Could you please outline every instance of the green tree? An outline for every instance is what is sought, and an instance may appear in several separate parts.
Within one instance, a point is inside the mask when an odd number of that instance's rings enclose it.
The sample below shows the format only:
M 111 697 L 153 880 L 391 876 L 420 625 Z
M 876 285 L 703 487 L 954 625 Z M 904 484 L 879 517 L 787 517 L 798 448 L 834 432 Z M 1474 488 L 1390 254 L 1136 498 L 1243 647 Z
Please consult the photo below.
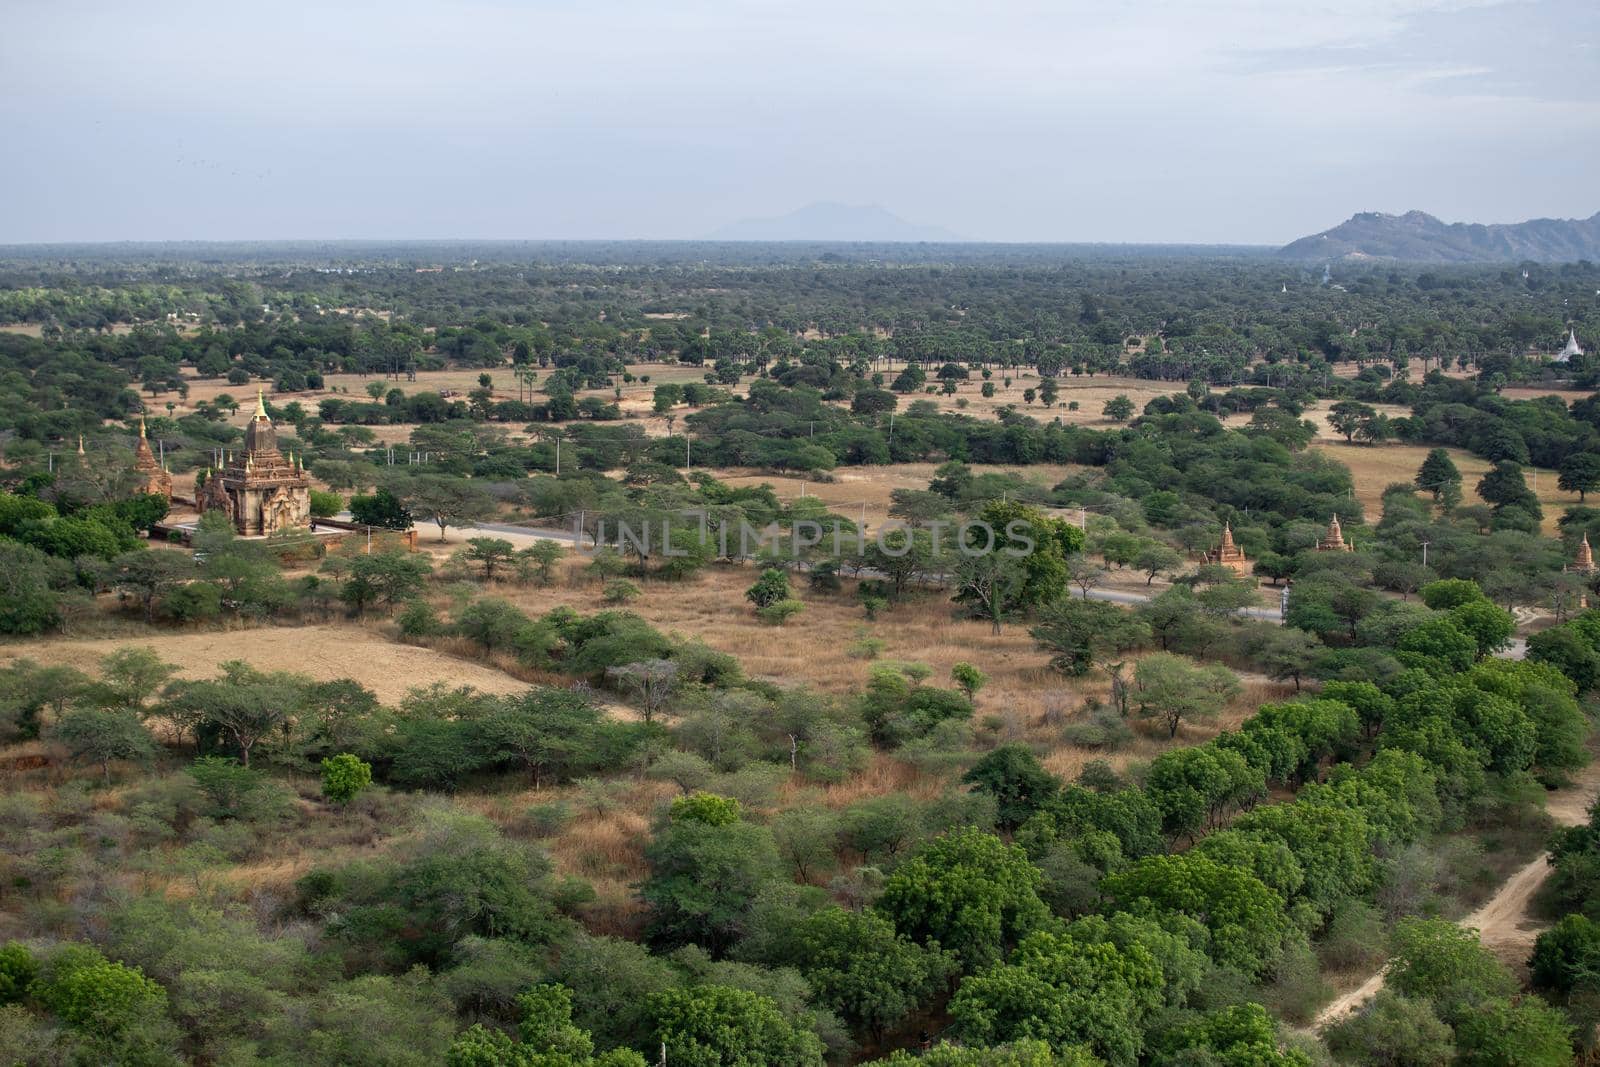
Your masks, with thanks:
M 413 518 L 400 499 L 389 489 L 380 487 L 371 495 L 358 495 L 351 498 L 349 505 L 352 521 L 361 525 L 399 531 L 411 529 Z
M 604 732 L 601 712 L 581 693 L 566 689 L 537 688 L 520 697 L 506 700 L 479 723 L 483 737 L 494 749 L 520 762 L 529 772 L 534 790 L 550 780 L 562 781 L 600 761 L 599 749 Z
M 1040 622 L 1029 630 L 1037 646 L 1052 653 L 1050 667 L 1068 676 L 1082 676 L 1108 660 L 1136 647 L 1149 638 L 1150 630 L 1144 621 L 1115 605 L 1101 601 L 1067 598 L 1052 605 L 1041 614 Z
M 1392 1067 L 1432 1067 L 1454 1061 L 1455 1049 L 1452 1029 L 1440 1020 L 1428 1001 L 1408 999 L 1386 989 L 1381 991 L 1358 1012 L 1329 1028 L 1324 1036 L 1328 1047 L 1341 1062 L 1357 1064 L 1380 1064 Z
M 1310 668 L 1315 657 L 1322 647 L 1310 634 L 1293 627 L 1276 627 L 1267 632 L 1255 649 L 1252 657 L 1264 672 L 1275 681 L 1293 680 L 1296 693 L 1300 692 L 1302 677 Z
M 1042 876 L 1020 848 L 972 827 L 950 832 L 925 845 L 916 855 L 896 868 L 875 905 L 903 933 L 922 944 L 933 942 L 956 955 L 965 973 L 973 973 L 998 960 L 1006 947 L 1042 923 L 1049 913 L 1038 895 Z
M 1450 619 L 1476 643 L 1476 658 L 1482 659 L 1506 647 L 1515 632 L 1516 623 L 1513 615 L 1484 599 L 1455 606 L 1449 613 Z
M 39 973 L 38 961 L 27 947 L 17 942 L 9 942 L 0 947 L 0 1006 L 16 1003 L 24 999 L 32 983 Z
M 667 1063 L 680 1067 L 822 1067 L 825 1051 L 817 1035 L 786 1020 L 771 997 L 723 985 L 709 984 L 687 989 L 674 989 L 650 995 L 647 1007 L 652 1020 L 654 1041 L 665 1046 Z
M 1477 484 L 1478 495 L 1493 507 L 1497 515 L 1509 509 L 1517 509 L 1525 512 L 1536 521 L 1543 515 L 1536 497 L 1528 487 L 1519 464 L 1508 460 L 1502 460 L 1484 475 Z
M 129 1048 L 116 1058 L 125 1062 L 169 1063 L 175 1060 L 161 1045 L 166 1044 L 157 1036 L 154 1049 L 146 1045 L 152 1026 L 159 1033 L 166 1029 L 167 990 L 137 969 L 106 960 L 97 950 L 70 944 L 49 961 L 31 992 L 45 1008 L 70 1027 L 98 1040 L 102 1052 L 116 1048 L 141 1029 L 147 1031 L 138 1042 L 146 1048 Z
M 1410 629 L 1396 642 L 1395 649 L 1399 660 L 1409 666 L 1414 666 L 1443 677 L 1467 671 L 1478 657 L 1478 645 L 1472 636 L 1463 631 L 1453 618 L 1443 615 L 1427 620 Z
M 162 661 L 153 648 L 145 645 L 117 649 L 103 656 L 100 662 L 101 680 L 89 693 L 97 702 L 107 706 L 143 713 L 148 703 L 177 672 L 177 666 Z
M 1163 1048 L 1170 1053 L 1200 1053 L 1194 1061 L 1250 1065 L 1254 1067 L 1311 1067 L 1311 1060 L 1304 1052 L 1280 1050 L 1274 1023 L 1264 1008 L 1257 1004 L 1242 1004 L 1212 1012 L 1197 1020 L 1176 1028 L 1163 1036 Z
M 110 781 L 110 763 L 120 760 L 147 762 L 155 755 L 156 746 L 148 731 L 131 712 L 88 707 L 78 707 L 63 714 L 48 733 L 50 737 L 66 747 L 72 759 L 100 764 L 106 782 Z
M 1461 500 L 1462 475 L 1445 449 L 1435 448 L 1430 450 L 1419 469 L 1415 482 L 1417 489 L 1430 493 L 1435 504 L 1446 511 L 1453 509 Z
M 340 598 L 359 615 L 375 605 L 392 606 L 417 599 L 424 590 L 426 579 L 431 575 L 431 564 L 425 555 L 398 551 L 387 551 L 368 554 L 360 554 L 336 561 L 339 566 L 329 566 L 336 573 L 343 573 L 344 579 L 340 587 Z
M 372 766 L 351 753 L 342 753 L 321 761 L 322 783 L 322 795 L 335 803 L 346 804 L 372 782 Z
M 1020 744 L 1014 743 L 1000 746 L 983 757 L 962 777 L 961 781 L 995 797 L 997 803 L 998 825 L 1005 830 L 1014 830 L 1054 798 L 1060 784 L 1039 762 L 1031 750 Z
M 1282 897 L 1249 872 L 1190 853 L 1161 856 L 1151 856 L 1107 877 L 1101 887 L 1103 895 L 1113 904 L 1133 910 L 1143 907 L 1191 917 L 1211 931 L 1210 953 L 1217 962 L 1249 976 L 1258 975 L 1276 962 L 1294 931 Z
M 61 624 L 61 595 L 52 587 L 51 574 L 55 561 L 33 546 L 0 541 L 0 633 L 22 636 L 38 635 L 57 629 Z
M 738 819 L 736 803 L 732 807 L 733 822 L 725 821 L 725 814 L 708 818 L 708 811 L 726 812 L 727 799 L 703 795 L 678 798 L 667 822 L 645 850 L 652 869 L 639 892 L 650 911 L 650 940 L 661 946 L 700 945 L 717 957 L 728 951 L 744 931 L 750 908 L 764 888 L 781 876 L 782 864 L 769 830 Z
M 1600 456 L 1592 452 L 1580 452 L 1570 455 L 1562 461 L 1558 471 L 1558 489 L 1569 492 L 1578 492 L 1581 504 L 1585 501 L 1587 492 L 1600 489 Z
M 809 982 L 820 1002 L 880 1042 L 884 1033 L 925 1003 L 942 985 L 955 966 L 953 959 L 935 945 L 919 946 L 897 933 L 892 923 L 874 911 L 853 912 L 831 905 L 803 919 L 794 935 L 794 963 Z
M 494 500 L 485 492 L 465 480 L 438 475 L 422 475 L 411 480 L 403 489 L 403 500 L 406 510 L 436 524 L 440 530 L 439 542 L 445 542 L 447 527 L 472 525 L 490 516 L 494 510 Z
M 1163 573 L 1173 572 L 1182 565 L 1183 559 L 1175 550 L 1161 542 L 1152 540 L 1144 543 L 1139 550 L 1132 563 L 1134 568 L 1146 574 L 1148 586 L 1152 584 L 1155 577 Z
M 1600 991 L 1600 923 L 1580 914 L 1569 914 L 1538 936 L 1529 963 L 1533 987 L 1566 998 L 1576 992 L 1593 994 Z
M 1209 721 L 1215 718 L 1226 704 L 1242 691 L 1236 675 L 1219 665 L 1198 665 L 1183 657 L 1165 653 L 1155 653 L 1139 661 L 1134 672 L 1133 699 L 1138 717 L 1156 719 L 1167 729 L 1169 738 L 1174 737 L 1183 722 Z
M 950 1004 L 950 1013 L 960 1034 L 974 1044 L 1037 1037 L 1055 1046 L 1085 1045 L 1112 1067 L 1136 1067 L 1142 1047 L 1141 1018 L 1158 998 L 1164 976 L 1158 962 L 1140 945 L 1131 945 L 1125 950 L 1110 942 L 1086 943 L 1059 934 L 1042 932 L 1027 936 L 1006 963 L 965 980 Z
M 791 598 L 791 590 L 787 572 L 776 568 L 767 568 L 761 572 L 757 580 L 746 592 L 745 597 L 758 609 L 765 608 L 771 605 Z
M 965 695 L 969 701 L 973 701 L 978 690 L 982 688 L 988 680 L 986 675 L 971 664 L 966 662 L 959 662 L 952 666 L 951 675 L 952 679 Z
M 344 499 L 337 493 L 312 489 L 309 495 L 310 515 L 314 517 L 330 517 L 336 515 L 344 509 Z
M 1134 415 L 1134 404 L 1125 394 L 1119 394 L 1104 403 L 1102 412 L 1103 416 L 1115 422 L 1120 423 L 1128 421 Z
M 1368 405 L 1353 400 L 1342 400 L 1332 405 L 1327 416 L 1327 421 L 1334 430 L 1346 438 L 1347 443 L 1352 442 L 1355 435 L 1363 426 L 1377 416 L 1376 410 Z
M 1501 1067 L 1510 1063 L 1522 1067 L 1569 1067 L 1574 1061 L 1570 1026 L 1562 1013 L 1535 996 L 1516 1000 L 1496 999 L 1482 1005 L 1456 1022 L 1457 1063 L 1463 1067 Z
M 966 604 L 973 616 L 990 620 L 992 633 L 998 635 L 1004 623 L 1018 604 L 1020 595 L 1027 581 L 1027 572 L 1021 560 L 994 551 L 972 556 L 965 556 L 956 563 L 956 601 Z
M 1445 1021 L 1454 1024 L 1489 1002 L 1516 993 L 1516 981 L 1495 956 L 1480 944 L 1475 932 L 1441 919 L 1406 919 L 1397 924 L 1392 936 L 1392 958 L 1387 975 L 1388 985 L 1403 996 L 1430 1000 Z
M 482 566 L 484 581 L 492 581 L 497 569 L 511 564 L 515 554 L 515 546 L 509 541 L 501 538 L 481 537 L 468 538 L 465 557 L 468 561 Z
M 146 623 L 154 622 L 156 602 L 193 573 L 193 564 L 185 557 L 175 552 L 140 549 L 123 553 L 112 560 L 111 582 L 115 587 L 133 597 L 140 604 Z
M 540 584 L 547 586 L 552 583 L 555 565 L 565 557 L 565 551 L 560 543 L 552 540 L 540 540 L 517 553 L 518 579 L 526 581 L 527 577 L 524 568 L 538 579 Z
M 869 1067 L 1103 1067 L 1103 1061 L 1082 1045 L 1055 1048 L 1043 1041 L 1027 1039 L 1002 1045 L 977 1048 L 942 1042 L 919 1054 L 898 1049 L 885 1059 L 873 1061 Z

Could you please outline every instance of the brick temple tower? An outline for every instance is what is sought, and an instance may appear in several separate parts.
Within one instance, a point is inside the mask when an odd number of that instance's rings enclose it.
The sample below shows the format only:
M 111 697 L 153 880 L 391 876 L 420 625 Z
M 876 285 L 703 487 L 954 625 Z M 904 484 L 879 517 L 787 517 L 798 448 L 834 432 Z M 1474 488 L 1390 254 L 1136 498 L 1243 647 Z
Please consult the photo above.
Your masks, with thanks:
M 1247 577 L 1251 572 L 1251 565 L 1242 549 L 1237 546 L 1231 532 L 1231 524 L 1225 523 L 1221 541 L 1217 548 L 1206 553 L 1206 560 L 1208 564 L 1223 566 L 1241 577 Z
M 210 471 L 197 497 L 201 511 L 220 510 L 228 515 L 239 535 L 271 535 L 310 524 L 310 482 L 301 464 L 292 457 L 285 458 L 278 450 L 275 432 L 259 389 L 257 408 L 246 429 L 244 453 L 232 453 L 223 468 Z
M 1353 546 L 1344 540 L 1338 516 L 1335 514 L 1324 537 L 1317 542 L 1316 547 L 1317 551 L 1353 551 Z
M 159 495 L 164 497 L 170 502 L 172 495 L 172 478 L 169 472 L 159 463 L 148 442 L 144 417 L 140 415 L 139 436 L 135 446 L 135 468 L 139 478 L 139 492 L 149 495 Z
M 1585 532 L 1584 533 L 1573 562 L 1565 568 L 1568 572 L 1593 575 L 1597 569 L 1593 554 Z

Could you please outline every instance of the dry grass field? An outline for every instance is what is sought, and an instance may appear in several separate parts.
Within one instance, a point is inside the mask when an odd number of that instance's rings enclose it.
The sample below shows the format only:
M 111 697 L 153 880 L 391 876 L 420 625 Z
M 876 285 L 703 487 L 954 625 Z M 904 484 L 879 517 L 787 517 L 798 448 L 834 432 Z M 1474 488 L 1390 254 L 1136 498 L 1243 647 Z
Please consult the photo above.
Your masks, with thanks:
M 103 656 L 119 647 L 149 647 L 164 660 L 177 666 L 183 678 L 209 678 L 218 674 L 218 664 L 237 658 L 262 671 L 288 671 L 308 675 L 318 680 L 350 678 L 371 689 L 383 702 L 397 702 L 411 688 L 440 682 L 452 686 L 467 685 L 490 693 L 512 693 L 527 689 L 527 683 L 481 663 L 391 641 L 384 626 L 346 623 L 313 626 L 252 628 L 229 631 L 153 631 L 135 638 L 58 639 L 10 643 L 0 646 L 0 664 L 28 657 L 38 662 L 67 665 L 94 675 Z

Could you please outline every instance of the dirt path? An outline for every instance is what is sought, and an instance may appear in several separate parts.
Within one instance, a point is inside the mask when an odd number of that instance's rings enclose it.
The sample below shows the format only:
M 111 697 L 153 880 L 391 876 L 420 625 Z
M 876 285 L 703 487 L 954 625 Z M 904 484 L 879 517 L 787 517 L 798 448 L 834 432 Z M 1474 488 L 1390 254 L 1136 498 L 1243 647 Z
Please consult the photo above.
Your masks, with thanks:
M 1532 913 L 1533 898 L 1551 871 L 1548 856 L 1542 855 L 1514 873 L 1484 905 L 1461 921 L 1461 926 L 1477 929 L 1482 943 L 1503 958 L 1525 957 L 1544 926 Z M 1584 770 L 1572 785 L 1548 794 L 1546 808 L 1551 817 L 1561 826 L 1580 825 L 1586 821 L 1588 808 L 1600 792 L 1600 760 Z M 1353 1013 L 1374 996 L 1383 987 L 1384 973 L 1381 969 L 1356 988 L 1337 997 L 1319 1012 L 1313 1024 L 1313 1029 L 1320 1029 Z

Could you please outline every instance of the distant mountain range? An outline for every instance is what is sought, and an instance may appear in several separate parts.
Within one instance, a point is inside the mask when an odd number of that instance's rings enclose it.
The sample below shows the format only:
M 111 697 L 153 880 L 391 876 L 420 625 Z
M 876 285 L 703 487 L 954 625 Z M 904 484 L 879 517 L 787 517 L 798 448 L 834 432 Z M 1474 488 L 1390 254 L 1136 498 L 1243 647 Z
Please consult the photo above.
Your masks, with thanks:
M 853 205 L 818 201 L 778 217 L 746 219 L 721 228 L 708 236 L 710 240 L 729 241 L 919 242 L 958 242 L 965 239 L 942 227 L 912 223 L 877 205 Z
M 1581 259 L 1600 260 L 1600 213 L 1582 220 L 1537 219 L 1515 224 L 1489 224 L 1446 223 L 1419 210 L 1397 215 L 1372 212 L 1359 213 L 1334 228 L 1292 242 L 1278 252 L 1282 257 L 1314 261 L 1369 258 L 1448 263 L 1537 261 L 1546 262 L 1569 262 Z

